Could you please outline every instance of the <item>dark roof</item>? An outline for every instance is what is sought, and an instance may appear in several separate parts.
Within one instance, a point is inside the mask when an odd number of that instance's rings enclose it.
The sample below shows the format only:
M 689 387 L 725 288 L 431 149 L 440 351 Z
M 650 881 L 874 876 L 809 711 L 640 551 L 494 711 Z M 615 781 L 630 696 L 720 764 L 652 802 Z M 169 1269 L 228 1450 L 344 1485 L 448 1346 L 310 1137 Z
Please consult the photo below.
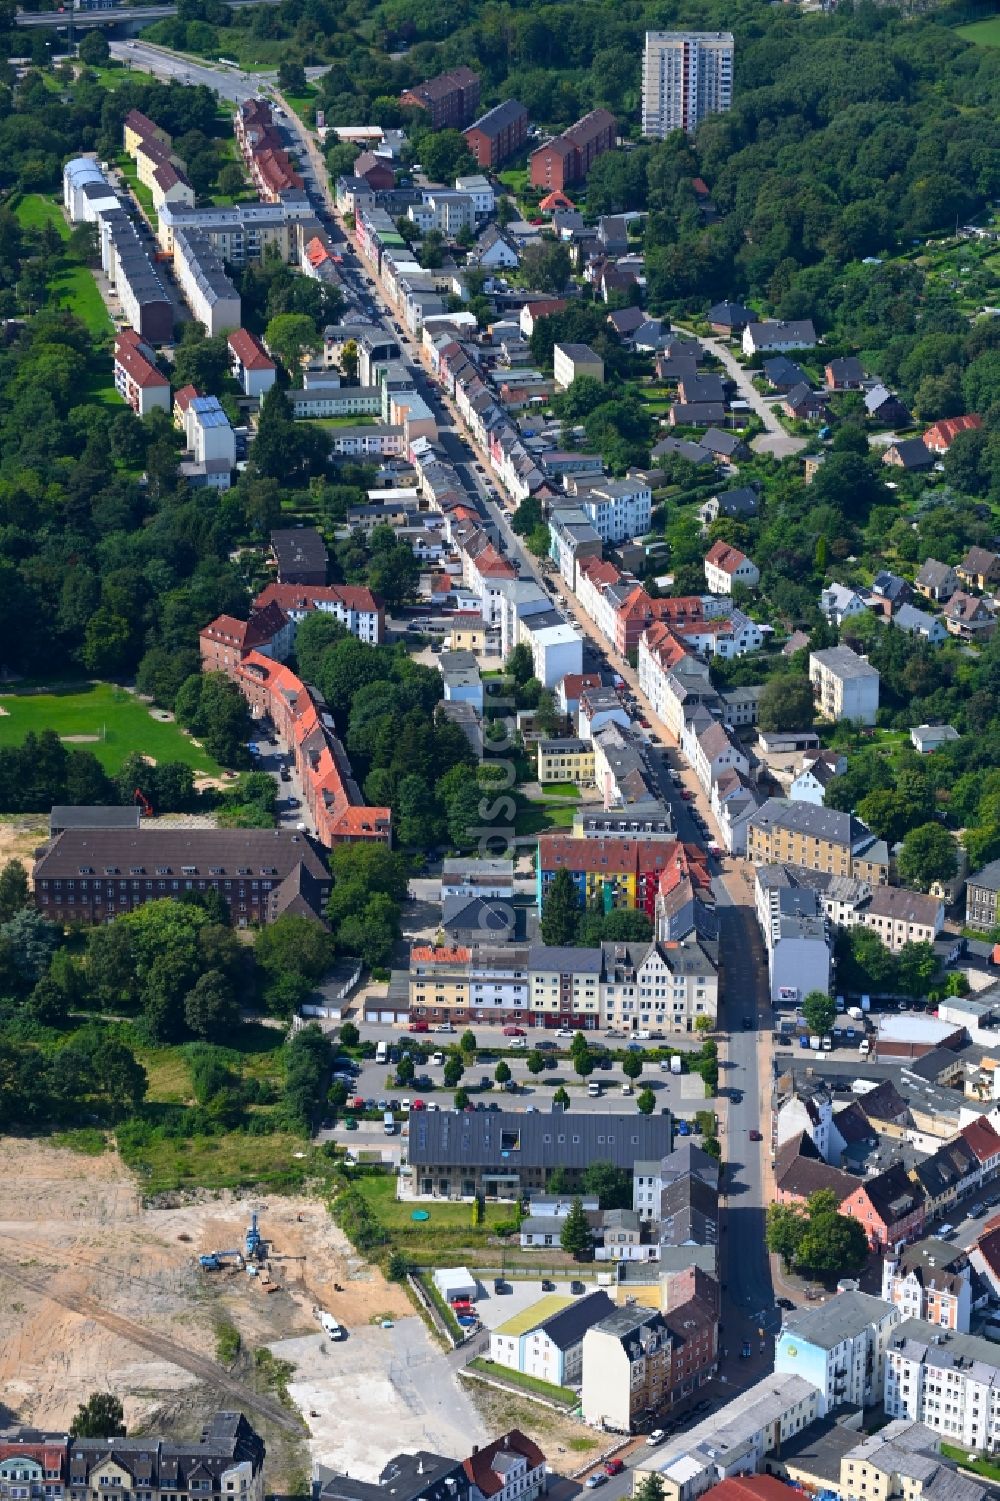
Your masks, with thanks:
M 901 467 L 905 469 L 913 468 L 928 467 L 934 463 L 934 456 L 926 446 L 921 437 L 912 439 L 898 440 L 891 446 L 900 460 Z
M 687 1176 L 693 1176 L 699 1178 L 713 1189 L 717 1189 L 719 1181 L 719 1162 L 689 1138 L 680 1138 L 675 1148 L 660 1162 L 659 1173 L 661 1181 L 665 1184 Z
M 785 355 L 777 355 L 764 361 L 762 367 L 765 378 L 772 384 L 784 386 L 790 388 L 806 380 L 806 373 L 799 364 Z
M 860 361 L 856 357 L 847 356 L 835 358 L 829 361 L 826 367 L 834 379 L 839 380 L 861 381 L 864 377 L 864 371 Z
M 491 901 L 476 895 L 458 894 L 444 898 L 442 914 L 442 925 L 446 931 L 475 929 L 481 932 L 484 939 L 495 940 L 512 934 L 514 925 L 514 914 L 509 904 L 503 901 Z
M 66 829 L 138 829 L 140 822 L 140 810 L 138 806 L 54 805 L 51 810 L 49 821 L 50 834 L 55 834 Z
M 661 1158 L 670 1147 L 671 1123 L 667 1116 L 608 1115 L 565 1112 L 531 1114 L 508 1112 L 465 1112 L 447 1111 L 421 1112 L 410 1123 L 409 1158 L 411 1165 L 439 1165 L 501 1167 L 514 1171 L 521 1163 L 526 1167 L 584 1169 L 594 1160 L 610 1161 L 614 1166 L 631 1168 L 636 1158 Z
M 689 1244 L 712 1245 L 717 1244 L 718 1228 L 718 1190 L 699 1177 L 685 1176 L 665 1185 L 661 1192 L 659 1213 L 660 1227 L 659 1237 L 662 1243 L 673 1245 Z
M 646 314 L 639 307 L 629 307 L 612 312 L 608 316 L 608 321 L 619 335 L 630 333 L 639 328 L 646 320 Z
M 884 1079 L 872 1090 L 866 1092 L 859 1097 L 859 1104 L 869 1120 L 895 1121 L 908 1115 L 908 1103 L 890 1079 Z
M 742 437 L 737 433 L 723 431 L 711 425 L 704 434 L 700 441 L 701 445 L 713 454 L 725 457 L 729 457 L 739 453 L 745 446 Z
M 112 1459 L 143 1484 L 157 1486 L 165 1479 L 173 1481 L 171 1489 L 186 1490 L 188 1478 L 195 1474 L 214 1480 L 214 1489 L 218 1494 L 220 1476 L 235 1462 L 249 1461 L 255 1472 L 261 1469 L 265 1455 L 264 1442 L 241 1413 L 220 1412 L 204 1427 L 199 1441 L 172 1441 L 147 1437 L 127 1438 L 110 1437 L 72 1438 L 69 1475 L 73 1484 L 85 1484 L 92 1470 Z
M 758 315 L 752 310 L 739 303 L 731 302 L 727 299 L 712 306 L 706 314 L 707 321 L 711 324 L 719 324 L 731 327 L 741 324 L 753 323 L 758 321 Z
M 874 1140 L 877 1134 L 865 1114 L 860 1104 L 856 1100 L 837 1111 L 833 1116 L 833 1123 L 848 1147 L 854 1145 Z
M 136 831 L 68 829 L 51 841 L 35 866 L 35 879 L 76 878 L 82 874 L 102 876 L 109 872 L 129 876 L 134 868 L 149 876 L 160 873 L 161 866 L 169 875 L 179 875 L 191 866 L 198 875 L 218 874 L 282 879 L 301 863 L 318 880 L 330 883 L 327 869 L 305 837 L 283 830 L 167 828 L 147 822 Z
M 1000 860 L 996 860 L 989 863 L 968 877 L 968 884 L 990 891 L 1000 892 Z
M 573 1302 L 541 1323 L 538 1328 L 543 1330 L 556 1347 L 564 1351 L 581 1341 L 585 1331 L 612 1313 L 616 1305 L 604 1290 L 597 1290 Z
M 508 99 L 497 105 L 482 115 L 469 126 L 465 128 L 467 132 L 473 130 L 479 130 L 486 134 L 496 134 L 527 115 L 527 109 L 516 99 Z
M 720 493 L 714 498 L 718 501 L 719 514 L 725 516 L 751 516 L 756 515 L 759 507 L 759 498 L 756 491 L 749 487 L 743 487 Z
M 322 537 L 317 528 L 303 527 L 274 530 L 271 534 L 271 545 L 278 564 L 279 577 L 287 572 L 326 570 L 328 562 L 328 553 Z
M 924 1190 L 909 1178 L 902 1162 L 892 1164 L 881 1173 L 865 1180 L 861 1185 L 873 1207 L 884 1223 L 890 1226 L 917 1210 L 924 1201 Z
M 775 1182 L 778 1189 L 797 1198 L 808 1199 L 812 1193 L 822 1189 L 832 1190 L 840 1203 L 857 1188 L 859 1180 L 846 1173 L 823 1162 L 809 1136 L 804 1131 L 791 1138 L 779 1148 L 775 1161 Z
M 380 1501 L 440 1501 L 459 1501 L 468 1494 L 468 1479 L 461 1461 L 422 1450 L 414 1453 L 400 1453 L 388 1462 L 381 1472 L 378 1482 L 369 1482 L 327 1472 L 323 1474 L 319 1493 L 320 1501 Z M 449 1479 L 455 1482 L 455 1487 L 448 1485 Z

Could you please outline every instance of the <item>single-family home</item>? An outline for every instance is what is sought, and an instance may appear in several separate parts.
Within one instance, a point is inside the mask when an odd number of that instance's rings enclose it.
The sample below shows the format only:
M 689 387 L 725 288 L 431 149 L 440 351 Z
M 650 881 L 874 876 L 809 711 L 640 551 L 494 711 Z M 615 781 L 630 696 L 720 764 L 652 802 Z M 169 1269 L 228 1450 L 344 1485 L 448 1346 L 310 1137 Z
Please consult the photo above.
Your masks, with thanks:
M 720 539 L 714 543 L 704 559 L 704 569 L 708 590 L 715 594 L 731 594 L 736 583 L 752 589 L 759 583 L 760 576 L 759 569 L 745 554 Z
M 996 630 L 996 616 L 983 599 L 959 589 L 948 601 L 943 612 L 944 623 L 948 632 L 962 640 L 971 641 L 989 640 Z
M 1000 583 L 1000 554 L 987 548 L 972 546 L 955 570 L 959 579 L 970 588 L 975 588 L 983 592 L 992 589 Z
M 732 337 L 743 332 L 749 324 L 758 323 L 758 316 L 753 310 L 738 302 L 732 302 L 727 299 L 709 308 L 706 318 L 713 331 L 722 336 Z
M 883 383 L 878 383 L 867 391 L 864 398 L 865 414 L 867 418 L 890 427 L 905 426 L 910 422 L 910 413 L 901 401 Z
M 276 378 L 276 367 L 259 339 L 248 330 L 241 328 L 228 333 L 227 340 L 230 357 L 230 369 L 246 396 L 260 399 L 274 385 Z
M 771 389 L 785 393 L 789 392 L 801 384 L 808 384 L 808 377 L 805 371 L 798 363 L 784 355 L 778 355 L 764 361 L 762 366 L 764 378 Z
M 741 487 L 714 495 L 698 508 L 698 517 L 705 529 L 720 517 L 739 519 L 747 519 L 758 515 L 760 502 L 757 492 L 752 487 Z
M 854 589 L 839 583 L 835 583 L 822 590 L 820 598 L 820 610 L 830 624 L 839 628 L 845 620 L 867 612 L 867 600 Z
M 862 365 L 857 358 L 848 356 L 836 358 L 828 362 L 825 368 L 825 383 L 828 391 L 858 390 L 862 388 L 865 378 Z
M 958 588 L 959 581 L 955 569 L 931 557 L 922 565 L 915 578 L 915 587 L 922 596 L 937 603 L 943 603 L 949 600 Z
M 779 352 L 814 347 L 818 341 L 812 321 L 806 319 L 791 321 L 768 321 L 751 323 L 744 329 L 742 343 L 744 353 L 750 358 L 761 353 L 775 351 Z
M 923 434 L 923 442 L 934 454 L 943 455 L 948 451 L 955 438 L 962 432 L 980 430 L 984 422 L 980 414 L 967 414 L 953 418 L 943 419 L 931 425 Z
M 932 753 L 942 745 L 960 739 L 959 733 L 952 725 L 929 725 L 925 724 L 910 728 L 910 740 L 917 753 L 923 755 Z
M 908 603 L 900 606 L 894 618 L 895 626 L 909 634 L 918 636 L 930 645 L 937 645 L 944 641 L 948 634 L 941 616 L 933 616 Z
M 739 433 L 723 430 L 711 425 L 700 439 L 700 445 L 721 463 L 733 464 L 748 457 L 749 450 L 744 440 Z
M 815 392 L 805 383 L 800 383 L 787 393 L 781 405 L 785 414 L 794 420 L 819 420 L 828 416 L 828 409 L 824 397 Z
M 923 442 L 922 438 L 912 438 L 894 441 L 883 450 L 882 462 L 887 465 L 901 469 L 905 472 L 919 472 L 933 466 L 934 458 Z

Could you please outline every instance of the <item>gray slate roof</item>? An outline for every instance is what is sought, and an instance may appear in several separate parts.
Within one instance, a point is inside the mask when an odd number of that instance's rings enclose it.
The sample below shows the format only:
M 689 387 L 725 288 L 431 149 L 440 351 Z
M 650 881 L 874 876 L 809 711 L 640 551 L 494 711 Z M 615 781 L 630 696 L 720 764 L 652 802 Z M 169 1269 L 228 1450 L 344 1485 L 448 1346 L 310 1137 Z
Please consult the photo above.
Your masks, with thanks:
M 419 1118 L 411 1118 L 409 1145 L 410 1164 L 497 1168 L 516 1171 L 520 1166 L 550 1168 L 559 1166 L 582 1171 L 594 1160 L 610 1161 L 614 1166 L 631 1168 L 635 1158 L 660 1158 L 670 1149 L 671 1125 L 670 1117 L 568 1112 L 539 1113 L 438 1111 L 419 1113 Z

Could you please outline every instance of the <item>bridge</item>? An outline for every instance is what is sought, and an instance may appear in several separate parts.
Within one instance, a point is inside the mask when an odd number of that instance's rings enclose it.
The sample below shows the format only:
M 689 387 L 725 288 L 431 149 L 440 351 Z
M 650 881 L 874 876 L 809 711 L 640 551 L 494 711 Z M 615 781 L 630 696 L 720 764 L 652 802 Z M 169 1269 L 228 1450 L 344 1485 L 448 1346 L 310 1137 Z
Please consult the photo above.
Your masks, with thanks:
M 78 31 L 100 27 L 112 29 L 129 25 L 140 28 L 155 21 L 177 15 L 177 4 L 165 3 L 146 5 L 114 5 L 104 10 L 73 10 L 70 3 L 61 10 L 32 12 L 18 11 L 16 18 L 16 25 L 27 28 L 59 28 Z M 281 0 L 225 0 L 226 4 L 234 8 L 263 4 L 278 4 Z

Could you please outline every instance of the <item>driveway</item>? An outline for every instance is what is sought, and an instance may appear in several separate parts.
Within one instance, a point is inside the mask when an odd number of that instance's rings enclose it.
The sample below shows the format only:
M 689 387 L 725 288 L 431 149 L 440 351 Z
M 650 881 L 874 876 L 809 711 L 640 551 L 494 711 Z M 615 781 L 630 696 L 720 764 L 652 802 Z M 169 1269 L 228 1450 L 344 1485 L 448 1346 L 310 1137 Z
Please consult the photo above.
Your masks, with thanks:
M 773 407 L 754 387 L 750 372 L 737 361 L 722 339 L 698 337 L 702 346 L 722 363 L 728 375 L 736 384 L 740 397 L 747 401 L 751 408 L 764 424 L 766 431 L 752 440 L 751 447 L 758 452 L 771 454 L 779 460 L 798 453 L 808 445 L 804 438 L 791 436 L 783 426 Z

